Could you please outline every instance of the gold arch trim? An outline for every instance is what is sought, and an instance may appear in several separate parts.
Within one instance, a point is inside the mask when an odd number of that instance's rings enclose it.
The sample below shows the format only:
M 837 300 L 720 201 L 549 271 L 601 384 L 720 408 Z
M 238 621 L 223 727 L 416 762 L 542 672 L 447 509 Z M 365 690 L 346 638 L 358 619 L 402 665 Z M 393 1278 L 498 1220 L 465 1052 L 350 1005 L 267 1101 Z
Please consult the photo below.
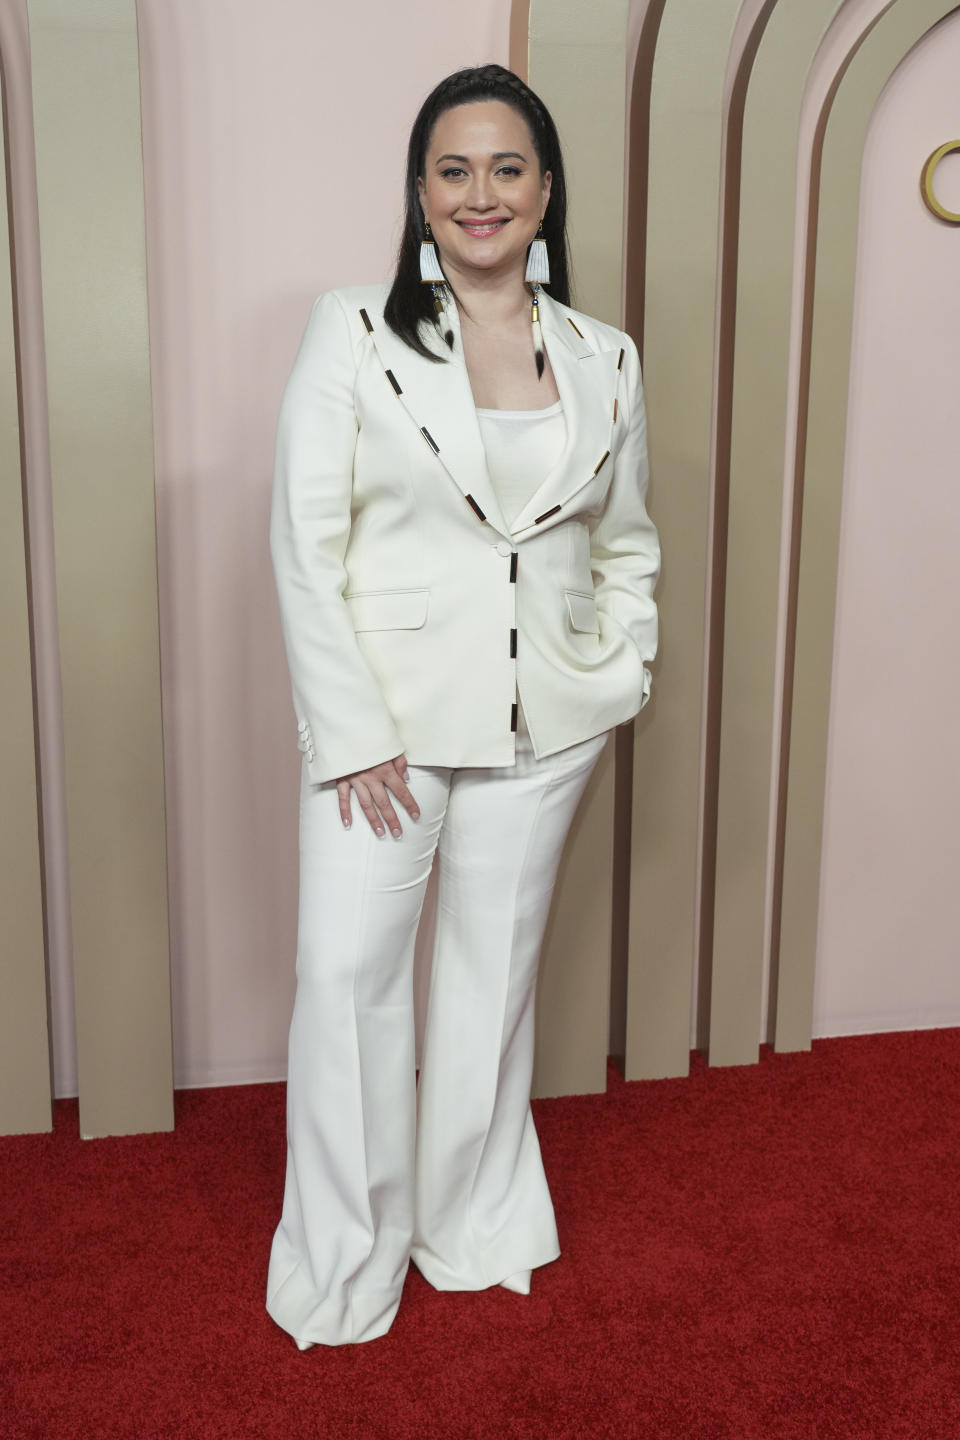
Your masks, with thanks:
M 939 147 L 927 158 L 921 174 L 920 187 L 923 202 L 933 215 L 948 224 L 960 226 L 960 213 L 949 210 L 940 203 L 935 194 L 933 183 L 936 170 L 940 163 L 947 155 L 960 152 L 960 138 L 945 143 Z

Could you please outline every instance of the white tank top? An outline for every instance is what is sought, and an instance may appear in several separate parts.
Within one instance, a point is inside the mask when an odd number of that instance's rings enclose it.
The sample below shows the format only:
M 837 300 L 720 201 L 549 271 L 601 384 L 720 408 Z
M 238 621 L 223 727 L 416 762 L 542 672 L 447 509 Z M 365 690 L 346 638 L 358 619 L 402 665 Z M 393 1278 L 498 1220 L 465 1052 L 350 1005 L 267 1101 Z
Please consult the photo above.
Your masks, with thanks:
M 566 443 L 566 427 L 560 400 L 545 409 L 516 411 L 476 408 L 486 455 L 488 470 L 505 519 L 511 525 L 561 457 Z

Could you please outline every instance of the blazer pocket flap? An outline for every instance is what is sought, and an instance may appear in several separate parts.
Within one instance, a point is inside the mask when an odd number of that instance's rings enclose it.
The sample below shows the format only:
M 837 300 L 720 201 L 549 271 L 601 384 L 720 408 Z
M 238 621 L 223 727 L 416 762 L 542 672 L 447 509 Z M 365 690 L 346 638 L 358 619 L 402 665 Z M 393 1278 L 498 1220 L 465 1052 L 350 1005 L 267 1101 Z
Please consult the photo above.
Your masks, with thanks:
M 599 634 L 600 630 L 599 619 L 594 596 L 572 591 L 566 591 L 565 595 L 570 625 L 573 630 L 581 632 Z
M 355 631 L 403 629 L 414 629 L 422 627 L 426 621 L 429 599 L 429 590 L 425 589 L 362 592 L 344 597 L 349 610 Z

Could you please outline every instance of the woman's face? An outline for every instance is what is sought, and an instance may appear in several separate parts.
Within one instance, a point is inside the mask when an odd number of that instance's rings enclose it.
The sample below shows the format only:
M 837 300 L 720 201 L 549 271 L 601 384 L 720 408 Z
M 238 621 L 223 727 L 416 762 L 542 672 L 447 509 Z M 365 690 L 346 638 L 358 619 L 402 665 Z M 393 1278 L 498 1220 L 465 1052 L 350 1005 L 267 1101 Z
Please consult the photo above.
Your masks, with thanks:
M 550 194 L 551 174 L 542 174 L 526 121 L 515 108 L 497 100 L 463 104 L 443 112 L 436 122 L 428 146 L 423 176 L 419 180 L 420 203 L 435 238 L 445 271 L 454 279 L 461 277 L 499 279 L 518 271 L 522 279 L 527 247 L 536 234 Z

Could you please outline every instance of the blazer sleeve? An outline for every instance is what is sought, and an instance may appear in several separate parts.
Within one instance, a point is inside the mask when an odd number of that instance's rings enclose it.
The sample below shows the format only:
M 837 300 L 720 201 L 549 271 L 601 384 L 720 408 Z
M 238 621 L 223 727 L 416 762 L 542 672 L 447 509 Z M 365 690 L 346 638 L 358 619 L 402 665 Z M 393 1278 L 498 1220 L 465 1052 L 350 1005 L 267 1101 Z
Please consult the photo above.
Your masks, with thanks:
M 660 571 L 660 550 L 657 532 L 645 508 L 649 477 L 646 415 L 639 358 L 633 341 L 624 334 L 624 396 L 627 432 L 618 455 L 603 511 L 591 524 L 591 562 L 597 607 L 604 628 L 610 625 L 626 634 L 638 650 L 643 666 L 643 704 L 649 696 L 651 674 L 646 667 L 656 654 L 658 642 L 658 612 L 653 596 Z
M 280 406 L 270 527 L 270 545 L 300 738 L 311 783 L 322 783 L 393 758 L 404 748 L 377 682 L 359 648 L 344 596 L 347 576 L 344 561 L 350 530 L 353 469 L 358 427 L 354 395 L 357 365 L 347 317 L 338 298 L 332 291 L 316 299 Z

